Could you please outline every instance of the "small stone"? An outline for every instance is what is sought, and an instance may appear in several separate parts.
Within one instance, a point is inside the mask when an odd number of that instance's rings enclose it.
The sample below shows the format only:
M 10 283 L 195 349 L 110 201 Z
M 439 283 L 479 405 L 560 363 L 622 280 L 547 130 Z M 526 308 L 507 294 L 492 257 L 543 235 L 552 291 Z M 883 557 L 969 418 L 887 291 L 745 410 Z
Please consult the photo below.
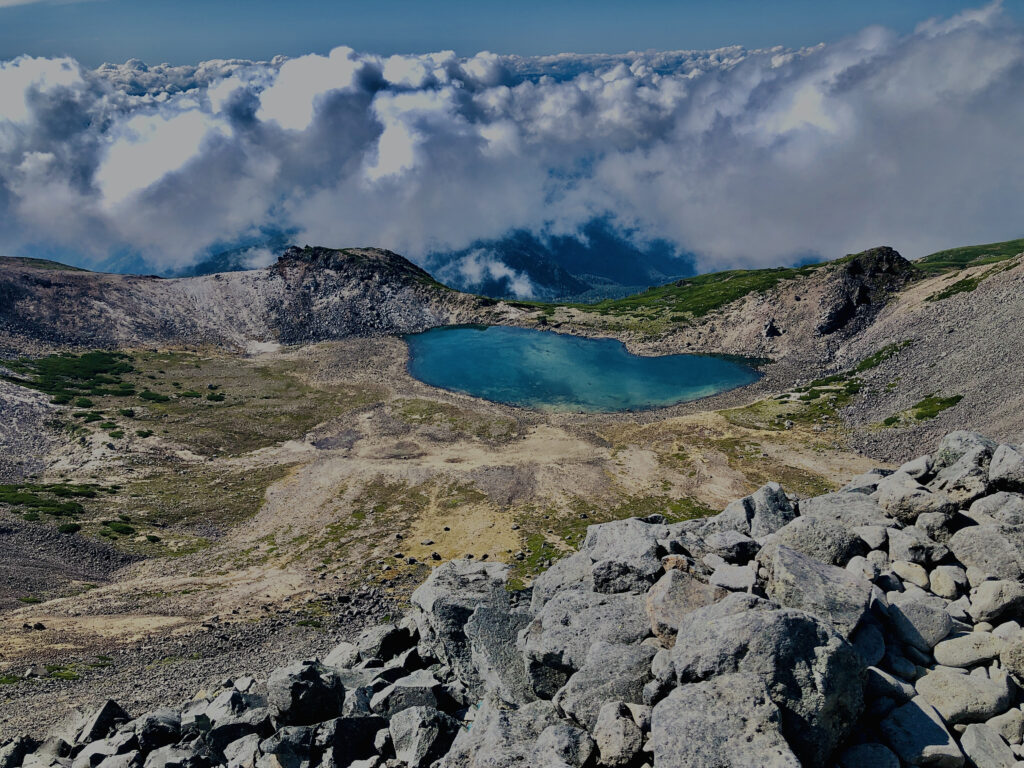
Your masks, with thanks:
M 1012 745 L 1021 744 L 1024 739 L 1024 712 L 1018 707 L 1009 710 L 988 720 L 986 724 L 994 730 L 1004 739 Z
M 950 600 L 956 599 L 960 593 L 967 588 L 967 579 L 965 570 L 957 566 L 941 565 L 933 569 L 929 577 L 928 588 L 938 596 Z
M 929 585 L 929 577 L 927 571 L 919 564 L 906 561 L 894 560 L 891 564 L 891 568 L 900 578 L 917 586 L 926 589 Z

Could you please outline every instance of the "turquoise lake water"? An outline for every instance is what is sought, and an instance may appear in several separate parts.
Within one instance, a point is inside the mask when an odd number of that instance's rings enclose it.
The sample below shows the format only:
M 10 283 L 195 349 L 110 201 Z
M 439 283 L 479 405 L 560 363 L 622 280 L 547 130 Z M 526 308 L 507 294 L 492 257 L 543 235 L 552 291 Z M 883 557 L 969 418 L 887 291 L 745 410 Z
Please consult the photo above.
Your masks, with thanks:
M 436 329 L 404 337 L 410 349 L 409 372 L 416 378 L 431 385 L 502 403 L 538 409 L 598 412 L 622 411 L 674 405 L 752 383 L 760 376 L 753 368 L 724 359 L 698 355 L 675 355 L 645 358 L 629 353 L 623 344 L 613 339 L 590 339 L 557 333 L 499 326 L 481 327 L 472 326 Z

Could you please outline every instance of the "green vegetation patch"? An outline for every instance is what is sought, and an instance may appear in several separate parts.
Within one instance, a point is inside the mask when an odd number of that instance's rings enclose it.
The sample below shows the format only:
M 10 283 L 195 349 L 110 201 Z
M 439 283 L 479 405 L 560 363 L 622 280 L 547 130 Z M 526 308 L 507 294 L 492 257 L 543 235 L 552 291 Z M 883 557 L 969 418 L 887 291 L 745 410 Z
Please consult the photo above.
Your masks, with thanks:
M 916 262 L 918 269 L 930 275 L 959 270 L 968 267 L 1004 261 L 1012 258 L 1024 251 L 1024 238 L 1000 242 L 955 248 L 937 252 L 924 257 Z
M 914 342 L 912 339 L 887 345 L 858 362 L 852 369 L 854 373 L 861 373 L 876 367 L 891 358 L 904 348 L 911 346 Z
M 117 352 L 94 351 L 78 355 L 67 353 L 35 359 L 26 358 L 10 361 L 3 361 L 3 365 L 15 374 L 1 377 L 6 380 L 21 386 L 38 390 L 50 395 L 62 403 L 71 403 L 74 399 L 80 408 L 92 408 L 92 402 L 87 396 L 121 396 L 134 394 L 134 386 L 121 377 L 134 370 L 130 356 Z
M 942 411 L 952 407 L 958 403 L 963 399 L 963 395 L 956 395 L 949 397 L 941 397 L 934 395 L 930 395 L 913 406 L 911 410 L 913 418 L 919 421 L 935 418 Z
M 11 485 L 0 485 L 0 503 L 23 509 L 30 513 L 44 513 L 55 517 L 80 515 L 84 510 L 83 505 L 78 501 L 66 500 L 72 498 L 94 499 L 102 491 L 113 492 L 100 486 L 91 484 L 78 485 L 74 484 L 15 484 Z

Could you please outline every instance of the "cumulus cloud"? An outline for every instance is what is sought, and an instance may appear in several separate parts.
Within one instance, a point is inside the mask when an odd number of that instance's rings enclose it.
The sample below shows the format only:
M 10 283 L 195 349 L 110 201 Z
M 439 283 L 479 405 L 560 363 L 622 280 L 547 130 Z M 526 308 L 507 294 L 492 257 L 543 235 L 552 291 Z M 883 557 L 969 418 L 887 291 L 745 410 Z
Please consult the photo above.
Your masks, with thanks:
M 461 256 L 442 266 L 437 273 L 439 277 L 450 284 L 462 286 L 466 289 L 483 289 L 495 284 L 500 288 L 500 292 L 510 294 L 519 298 L 537 297 L 540 293 L 527 274 L 509 267 L 492 253 L 484 249 L 475 249 L 465 256 Z
M 382 58 L 340 47 L 328 54 L 260 62 L 225 60 L 184 67 L 130 62 L 87 70 L 73 60 L 24 57 L 0 63 L 0 253 L 57 255 L 88 265 L 134 260 L 157 272 L 179 270 L 226 244 L 257 241 L 265 231 L 296 232 L 295 241 L 337 246 L 380 245 L 421 260 L 428 253 L 458 251 L 516 230 L 551 236 L 576 234 L 598 217 L 638 240 L 666 240 L 697 255 L 700 269 L 789 262 L 809 255 L 831 257 L 885 242 L 914 257 L 945 246 L 1020 235 L 1019 201 L 1024 195 L 1024 36 L 996 4 L 927 22 L 905 36 L 874 27 L 830 45 L 798 50 L 724 50 L 526 58 L 488 54 L 462 59 L 452 52 Z M 526 292 L 522 275 L 478 253 L 455 267 L 468 279 L 504 279 Z

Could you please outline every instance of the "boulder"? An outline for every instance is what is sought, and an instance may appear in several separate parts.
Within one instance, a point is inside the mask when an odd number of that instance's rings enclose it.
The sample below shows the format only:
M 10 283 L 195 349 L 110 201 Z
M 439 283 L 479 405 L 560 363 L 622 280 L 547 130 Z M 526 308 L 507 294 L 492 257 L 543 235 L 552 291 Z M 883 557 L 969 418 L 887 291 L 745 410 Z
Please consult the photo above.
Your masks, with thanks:
M 866 554 L 867 548 L 861 538 L 846 527 L 826 518 L 806 517 L 798 517 L 779 530 L 766 548 L 771 547 L 785 546 L 826 564 L 836 566 L 845 566 L 853 556 Z
M 640 728 L 634 721 L 627 705 L 620 701 L 608 701 L 601 706 L 593 731 L 596 744 L 600 757 L 600 764 L 608 768 L 625 768 L 635 762 L 643 745 L 643 734 Z
M 533 581 L 531 603 L 530 609 L 533 614 L 538 614 L 548 600 L 560 592 L 572 589 L 584 591 L 593 591 L 593 562 L 585 552 L 577 552 L 556 561 Z
M 912 525 L 922 513 L 937 513 L 946 517 L 956 511 L 958 505 L 950 498 L 942 492 L 933 493 L 908 474 L 898 471 L 880 481 L 875 496 L 880 507 L 891 517 L 907 525 Z
M 382 717 L 365 716 L 361 717 L 342 717 L 326 721 L 317 726 L 313 735 L 313 746 L 316 753 L 322 756 L 322 762 L 343 768 L 356 760 L 369 758 L 375 754 L 375 736 L 380 730 L 388 728 L 388 721 Z
M 970 450 L 953 464 L 942 469 L 929 484 L 930 489 L 943 492 L 958 504 L 967 504 L 989 493 L 991 486 L 988 471 L 992 455 L 992 450 L 982 445 Z
M 924 653 L 930 653 L 933 647 L 949 634 L 953 626 L 952 618 L 946 609 L 946 602 L 940 598 L 931 596 L 921 590 L 909 591 L 892 596 L 887 615 L 895 635 L 904 643 L 915 648 Z
M 795 518 L 797 513 L 792 504 L 779 484 L 775 483 L 767 483 L 751 495 L 730 503 L 721 514 L 712 519 L 720 529 L 733 529 L 756 539 L 775 532 Z
M 930 703 L 947 723 L 954 724 L 985 721 L 1006 711 L 1011 704 L 1011 686 L 1007 676 L 997 670 L 992 680 L 985 676 L 963 674 L 949 669 L 940 667 L 925 674 L 915 683 L 916 691 Z
M 662 572 L 661 553 L 658 540 L 668 534 L 664 525 L 636 518 L 632 518 L 588 527 L 587 534 L 579 550 L 592 560 L 591 577 L 594 591 L 608 593 L 631 592 L 644 593 Z
M 0 768 L 15 768 L 22 765 L 25 756 L 32 752 L 36 745 L 34 741 L 29 737 L 25 735 L 18 735 L 0 746 Z
M 181 718 L 179 713 L 170 709 L 161 709 L 143 715 L 134 721 L 134 731 L 138 740 L 140 751 L 147 753 L 157 748 L 177 742 L 180 736 L 181 726 Z
M 76 738 L 77 743 L 85 744 L 97 739 L 104 738 L 117 726 L 127 722 L 132 718 L 113 700 L 107 700 L 87 716 Z
M 922 531 L 915 527 L 900 529 L 890 529 L 888 534 L 889 556 L 892 561 L 907 561 L 926 566 L 937 565 L 949 552 L 948 548 L 942 544 L 933 540 Z
M 769 597 L 781 606 L 802 610 L 815 615 L 832 624 L 847 639 L 867 612 L 872 589 L 869 581 L 783 545 L 778 545 L 763 564 L 769 571 L 766 588 Z
M 643 702 L 643 690 L 650 677 L 651 664 L 657 650 L 649 645 L 620 645 L 598 641 L 589 648 L 584 666 L 570 677 L 565 686 L 559 690 L 554 698 L 555 705 L 567 716 L 589 731 L 594 728 L 601 705 L 606 701 L 615 700 L 638 704 Z
M 1009 710 L 986 721 L 986 725 L 993 729 L 1010 744 L 1020 745 L 1024 736 L 1024 712 L 1018 707 Z
M 980 632 L 976 631 L 939 642 L 934 649 L 934 657 L 936 662 L 941 665 L 952 667 L 968 668 L 999 657 L 1005 644 L 1003 640 L 987 632 Z
M 323 660 L 323 664 L 327 667 L 335 669 L 349 669 L 355 667 L 359 660 L 359 650 L 355 644 L 346 642 L 342 642 L 334 647 Z
M 670 647 L 674 642 L 676 633 L 681 622 L 692 611 L 715 602 L 728 594 L 725 589 L 704 583 L 691 574 L 675 569 L 666 572 L 647 593 L 645 600 L 646 611 L 654 634 Z
M 600 639 L 610 643 L 627 644 L 637 643 L 650 633 L 650 624 L 645 610 L 643 597 L 630 594 L 611 595 L 585 592 L 570 591 L 558 594 L 545 604 L 542 610 L 519 636 L 518 647 L 522 650 L 531 687 L 538 697 L 550 699 L 584 663 L 590 646 Z
M 508 567 L 500 563 L 461 559 L 450 561 L 434 569 L 424 583 L 414 591 L 411 597 L 412 613 L 422 642 L 429 647 L 435 657 L 448 666 L 473 689 L 481 684 L 473 665 L 470 643 L 465 633 L 465 625 L 475 610 L 482 604 L 488 604 L 500 609 L 508 607 L 510 598 L 505 586 L 507 581 Z
M 560 723 L 546 727 L 534 744 L 532 764 L 540 766 L 559 765 L 578 767 L 591 764 L 596 749 L 595 742 L 586 731 L 566 723 Z
M 79 751 L 72 762 L 71 768 L 95 768 L 106 758 L 132 752 L 138 752 L 138 742 L 133 732 L 129 731 L 124 731 L 108 737 L 92 741 Z
M 862 493 L 842 491 L 801 500 L 799 504 L 800 516 L 831 521 L 850 529 L 862 526 L 879 526 L 883 528 L 891 523 L 877 503 Z
M 226 746 L 223 750 L 224 764 L 229 768 L 254 768 L 259 755 L 259 744 L 262 738 L 252 733 Z
M 1018 638 L 1011 642 L 1006 642 L 1002 648 L 1000 654 L 1000 661 L 1003 667 L 1017 681 L 1019 685 L 1024 685 L 1024 639 Z
M 880 722 L 880 730 L 888 744 L 903 762 L 911 766 L 933 766 L 937 768 L 962 768 L 964 761 L 963 754 L 935 709 L 921 697 L 917 697 L 910 702 L 896 708 Z
M 448 751 L 459 730 L 459 723 L 452 717 L 432 707 L 424 706 L 417 706 L 402 710 L 392 717 L 389 724 L 390 733 L 396 757 L 410 768 L 425 768 Z
M 1019 526 L 1024 525 L 1024 497 L 1019 494 L 1002 491 L 980 498 L 972 503 L 966 516 L 980 524 L 998 524 L 1010 526 Z
M 984 724 L 975 724 L 968 725 L 961 737 L 961 746 L 967 758 L 978 768 L 1013 768 L 1018 764 L 1014 753 L 995 730 Z
M 717 566 L 709 577 L 709 584 L 715 587 L 730 591 L 747 592 L 752 591 L 757 579 L 755 570 L 750 564 L 741 566 L 731 565 L 723 562 Z
M 525 703 L 535 698 L 526 675 L 523 656 L 517 649 L 516 642 L 518 635 L 532 620 L 532 615 L 525 610 L 513 609 L 505 610 L 490 604 L 483 604 L 475 610 L 466 625 L 465 632 L 470 644 L 471 660 L 485 690 L 493 691 L 504 700 L 510 703 Z
M 923 482 L 930 478 L 933 468 L 933 462 L 931 456 L 927 455 L 922 455 L 905 463 L 898 468 L 896 472 L 901 472 L 908 475 L 916 481 Z
M 301 661 L 273 671 L 268 680 L 268 701 L 279 723 L 293 725 L 306 725 L 330 719 L 341 714 L 344 696 L 344 689 L 336 673 L 315 661 Z
M 950 538 L 949 547 L 958 561 L 967 567 L 975 568 L 998 579 L 1018 580 L 1024 573 L 1024 554 L 1002 534 L 996 526 L 977 525 L 961 529 Z
M 726 674 L 707 681 L 687 684 L 676 689 L 654 707 L 651 717 L 651 745 L 655 765 L 697 768 L 798 768 L 801 764 L 782 734 L 782 714 L 766 690 L 764 682 L 757 676 L 742 674 Z
M 943 437 L 940 442 L 933 459 L 933 467 L 936 471 L 953 465 L 969 452 L 979 449 L 987 449 L 990 455 L 997 448 L 997 444 L 993 441 L 976 432 L 962 431 L 954 431 Z
M 864 663 L 855 650 L 829 624 L 806 612 L 779 608 L 772 603 L 749 595 L 734 594 L 713 605 L 695 611 L 677 635 L 677 642 L 671 652 L 671 668 L 680 684 L 704 681 L 722 674 L 739 673 L 755 677 L 762 681 L 772 700 L 782 713 L 782 730 L 793 750 L 801 760 L 816 764 L 823 763 L 845 736 L 859 716 L 863 703 Z
M 439 707 L 442 690 L 441 684 L 429 670 L 420 670 L 401 678 L 375 694 L 370 700 L 370 707 L 373 712 L 389 719 L 402 711 L 411 707 Z
M 210 768 L 214 763 L 209 754 L 198 748 L 193 743 L 187 746 L 177 745 L 169 745 L 156 749 L 147 755 L 144 764 L 144 768 Z
M 1015 581 L 999 580 L 984 582 L 972 592 L 970 613 L 976 622 L 992 620 L 1019 612 L 1024 605 L 1024 585 Z
M 536 701 L 517 707 L 506 704 L 492 694 L 487 694 L 480 704 L 471 728 L 460 730 L 447 754 L 439 761 L 438 768 L 527 768 L 534 765 L 534 751 L 537 740 L 546 728 L 562 723 L 550 701 Z
M 712 532 L 705 539 L 705 548 L 710 552 L 717 555 L 730 564 L 741 565 L 746 563 L 756 555 L 759 548 L 758 543 L 746 535 L 735 530 L 726 529 L 726 530 Z
M 997 447 L 994 451 L 989 469 L 989 479 L 996 488 L 1006 491 L 1024 491 L 1024 454 L 1017 448 L 1004 444 Z
M 928 586 L 931 592 L 948 600 L 955 600 L 967 587 L 967 580 L 966 571 L 959 566 L 941 565 L 934 568 L 929 575 L 929 581 Z
M 408 629 L 391 624 L 383 624 L 364 629 L 357 638 L 356 647 L 358 655 L 361 660 L 378 659 L 385 661 L 394 657 L 413 646 L 414 640 Z
M 260 742 L 259 749 L 263 756 L 257 759 L 257 768 L 307 768 L 312 762 L 315 730 L 308 726 L 287 726 L 279 729 L 272 735 Z

